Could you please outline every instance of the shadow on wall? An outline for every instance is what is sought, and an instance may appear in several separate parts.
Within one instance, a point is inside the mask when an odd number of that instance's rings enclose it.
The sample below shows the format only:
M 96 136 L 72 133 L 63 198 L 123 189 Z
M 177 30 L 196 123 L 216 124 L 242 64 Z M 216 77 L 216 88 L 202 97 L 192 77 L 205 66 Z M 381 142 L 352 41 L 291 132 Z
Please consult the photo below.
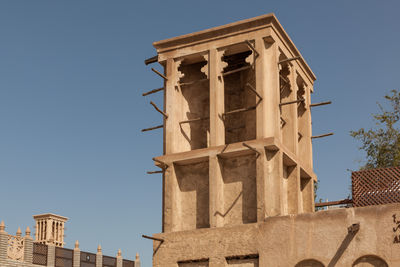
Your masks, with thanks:
M 181 200 L 180 212 L 182 213 L 181 218 L 181 224 L 182 222 L 181 230 L 189 230 L 203 228 L 210 228 L 209 221 L 209 161 L 186 165 L 180 165 L 174 164 L 174 167 L 179 188 L 178 196 Z
M 388 267 L 388 264 L 382 259 L 376 256 L 372 255 L 366 255 L 368 256 L 363 256 L 358 259 L 354 262 L 353 267 Z
M 387 267 L 389 266 L 384 260 L 377 256 L 371 255 L 367 255 L 359 258 L 354 262 L 352 266 L 355 267 Z M 295 267 L 324 267 L 324 265 L 320 262 L 316 260 L 312 259 L 308 259 L 302 261 L 295 265 Z
M 320 262 L 316 260 L 312 259 L 307 259 L 302 261 L 295 265 L 297 266 L 294 267 L 324 267 L 324 265 Z

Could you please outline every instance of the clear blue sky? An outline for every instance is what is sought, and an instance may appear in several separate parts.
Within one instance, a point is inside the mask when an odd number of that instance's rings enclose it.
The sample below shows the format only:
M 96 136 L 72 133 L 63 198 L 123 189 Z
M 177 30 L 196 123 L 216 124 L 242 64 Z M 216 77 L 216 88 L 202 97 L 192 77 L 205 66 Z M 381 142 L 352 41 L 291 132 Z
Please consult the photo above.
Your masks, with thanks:
M 161 117 L 148 103 L 152 99 L 161 104 L 161 94 L 143 99 L 141 92 L 160 87 L 162 80 L 143 64 L 143 60 L 156 54 L 151 42 L 272 12 L 276 15 L 316 75 L 315 92 L 312 97 L 314 102 L 333 100 L 333 105 L 313 109 L 313 134 L 321 134 L 334 131 L 334 136 L 313 141 L 315 171 L 320 181 L 319 197 L 333 200 L 348 197 L 351 174 L 346 169 L 356 170 L 365 155 L 357 150 L 358 143 L 349 136 L 349 130 L 373 126 L 370 114 L 377 111 L 376 103 L 391 89 L 399 89 L 400 66 L 400 30 L 399 1 L 264 1 L 117 1 L 94 0 L 78 1 L 26 1 L 0 1 L 0 218 L 6 222 L 8 232 L 15 233 L 18 227 L 33 226 L 32 214 L 51 212 L 69 217 L 66 233 L 67 247 L 73 247 L 74 240 L 79 239 L 82 250 L 93 251 L 101 244 L 105 254 L 114 256 L 120 247 L 125 257 L 132 258 L 139 251 L 144 266 L 151 266 L 152 242 L 141 238 L 141 234 L 161 232 L 161 175 L 146 175 L 145 171 L 154 169 L 151 158 L 162 154 L 162 139 L 160 130 L 142 134 L 139 129 L 159 124 Z

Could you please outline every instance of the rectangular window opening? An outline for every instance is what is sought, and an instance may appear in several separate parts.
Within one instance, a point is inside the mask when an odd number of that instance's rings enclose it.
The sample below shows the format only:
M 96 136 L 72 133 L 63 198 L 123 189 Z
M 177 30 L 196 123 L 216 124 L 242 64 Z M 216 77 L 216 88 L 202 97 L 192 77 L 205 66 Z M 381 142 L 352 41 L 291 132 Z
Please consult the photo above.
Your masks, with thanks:
M 178 263 L 178 267 L 208 267 L 209 265 L 209 260 L 207 259 L 195 259 L 197 260 L 193 260 L 179 261 Z
M 259 267 L 259 258 L 258 254 L 252 254 L 248 255 L 236 256 L 226 257 L 226 261 L 229 267 Z

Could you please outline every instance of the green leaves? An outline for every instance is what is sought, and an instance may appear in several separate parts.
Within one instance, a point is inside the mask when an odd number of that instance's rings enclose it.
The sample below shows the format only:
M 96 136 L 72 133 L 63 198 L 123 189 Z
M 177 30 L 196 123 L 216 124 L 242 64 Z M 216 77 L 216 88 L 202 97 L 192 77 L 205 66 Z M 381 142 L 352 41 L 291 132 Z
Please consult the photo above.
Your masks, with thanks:
M 350 131 L 350 135 L 361 142 L 360 150 L 364 150 L 367 155 L 367 164 L 360 169 L 371 169 L 376 168 L 396 166 L 400 165 L 400 131 L 398 123 L 400 119 L 400 92 L 396 90 L 392 90 L 390 94 L 383 97 L 390 102 L 390 110 L 386 110 L 378 103 L 381 113 L 377 114 L 373 114 L 373 118 L 376 122 L 377 128 L 366 130 L 362 128 L 356 131 Z

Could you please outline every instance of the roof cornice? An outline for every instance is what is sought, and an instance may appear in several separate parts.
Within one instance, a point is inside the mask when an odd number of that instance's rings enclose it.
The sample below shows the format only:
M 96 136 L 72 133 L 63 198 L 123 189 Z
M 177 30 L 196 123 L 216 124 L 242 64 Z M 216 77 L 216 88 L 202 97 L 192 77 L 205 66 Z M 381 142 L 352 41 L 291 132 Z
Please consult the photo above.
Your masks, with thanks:
M 317 80 L 315 75 L 298 50 L 274 14 L 270 13 L 265 15 L 243 20 L 228 24 L 204 30 L 171 38 L 154 42 L 153 45 L 157 50 L 158 54 L 188 46 L 230 36 L 241 33 L 268 27 L 273 27 L 274 29 L 288 46 L 294 55 L 300 57 L 300 63 L 304 68 L 313 81 Z

